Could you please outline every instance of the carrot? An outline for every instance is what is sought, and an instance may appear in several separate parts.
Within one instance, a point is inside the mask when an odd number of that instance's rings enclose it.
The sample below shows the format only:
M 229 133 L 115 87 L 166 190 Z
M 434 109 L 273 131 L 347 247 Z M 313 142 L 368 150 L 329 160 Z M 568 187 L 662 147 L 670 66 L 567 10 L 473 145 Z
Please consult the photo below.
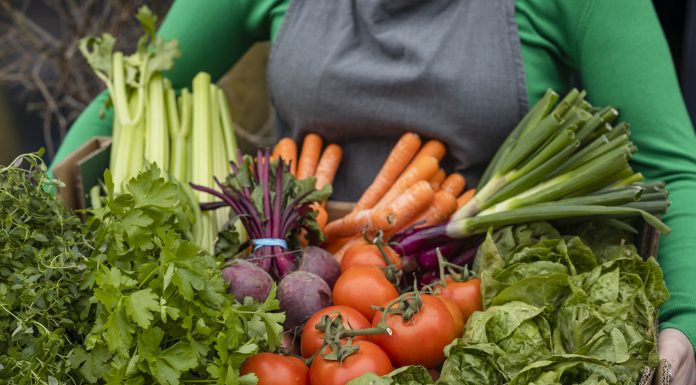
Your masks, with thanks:
M 435 174 L 429 181 L 429 182 L 435 191 L 436 191 L 440 188 L 441 184 L 445 179 L 447 174 L 445 172 L 441 167 Z
M 475 194 L 477 189 L 473 188 L 466 191 L 461 195 L 457 198 L 458 209 L 459 208 L 460 208 L 466 204 Z
M 323 142 L 320 136 L 314 133 L 310 133 L 305 136 L 297 165 L 297 179 L 302 180 L 314 175 L 321 153 Z
M 400 196 L 411 186 L 420 181 L 428 181 L 438 172 L 439 168 L 437 160 L 431 156 L 427 155 L 425 156 L 415 158 L 408 167 L 379 202 L 376 207 L 381 207 L 389 204 Z
M 354 211 L 344 217 L 329 223 L 323 229 L 326 238 L 330 241 L 334 239 L 347 237 L 362 233 L 365 228 L 371 228 L 371 210 L 365 208 L 364 210 Z
M 427 142 L 420 150 L 416 155 L 416 158 L 422 156 L 428 155 L 433 157 L 440 161 L 443 159 L 446 153 L 446 149 L 444 144 L 441 141 L 432 139 Z
M 436 192 L 433 201 L 428 208 L 409 223 L 401 228 L 404 229 L 414 225 L 418 227 L 436 225 L 442 223 L 454 213 L 458 209 L 456 196 L 441 190 Z
M 408 132 L 402 136 L 390 153 L 381 169 L 370 186 L 365 191 L 357 203 L 354 210 L 357 211 L 374 207 L 385 194 L 412 160 L 420 147 L 421 141 L 417 134 Z
M 335 254 L 348 243 L 356 239 L 360 239 L 364 240 L 364 237 L 361 235 L 355 235 L 350 237 L 340 238 L 325 242 L 324 242 L 321 247 L 333 254 Z
M 332 183 L 334 179 L 342 158 L 342 148 L 335 144 L 329 144 L 322 154 L 315 171 L 316 183 L 316 188 L 320 189 Z
M 272 155 L 272 159 L 282 158 L 285 163 L 290 165 L 290 171 L 293 176 L 296 176 L 297 172 L 297 146 L 294 140 L 290 138 L 282 138 L 276 145 L 273 150 Z
M 380 229 L 386 231 L 390 230 L 408 223 L 422 212 L 427 209 L 433 200 L 435 194 L 430 184 L 426 180 L 421 180 L 412 185 L 393 201 L 387 205 L 375 209 L 372 218 L 372 225 L 375 230 Z M 433 159 L 432 157 L 427 157 Z
M 317 211 L 317 215 L 316 220 L 320 228 L 324 228 L 326 225 L 328 221 L 328 213 L 326 209 L 321 204 L 317 202 L 313 206 L 314 211 Z
M 452 195 L 456 197 L 460 195 L 464 190 L 466 182 L 465 178 L 462 175 L 455 172 L 449 175 L 440 185 L 440 190 L 448 192 Z
M 336 261 L 340 264 L 345 253 L 349 249 L 353 246 L 362 242 L 367 242 L 361 234 L 357 235 L 349 238 L 348 237 L 346 242 L 342 244 L 342 245 L 337 251 L 333 253 Z

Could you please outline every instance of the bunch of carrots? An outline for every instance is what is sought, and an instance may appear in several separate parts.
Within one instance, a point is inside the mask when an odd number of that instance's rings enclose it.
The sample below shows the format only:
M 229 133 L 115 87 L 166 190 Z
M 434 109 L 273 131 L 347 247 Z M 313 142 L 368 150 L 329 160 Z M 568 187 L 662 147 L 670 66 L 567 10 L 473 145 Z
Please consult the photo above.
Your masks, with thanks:
M 403 230 L 413 227 L 431 226 L 445 222 L 457 209 L 467 203 L 475 195 L 475 189 L 465 190 L 466 181 L 462 175 L 455 173 L 447 175 L 439 165 L 446 153 L 445 145 L 437 140 L 430 140 L 423 145 L 419 136 L 410 132 L 403 135 L 392 150 L 378 174 L 348 215 L 327 224 L 323 229 L 328 241 L 327 249 L 332 250 L 340 261 L 344 251 L 368 233 L 383 232 L 386 238 Z
M 341 146 L 334 144 L 330 144 L 323 150 L 323 141 L 321 137 L 314 133 L 309 133 L 304 138 L 298 161 L 298 147 L 296 142 L 290 138 L 283 138 L 277 143 L 272 152 L 271 160 L 281 159 L 289 165 L 291 174 L 299 180 L 303 180 L 309 177 L 316 177 L 315 187 L 319 190 L 325 186 L 333 183 L 337 170 L 340 165 L 343 153 Z M 321 204 L 316 204 L 313 208 L 318 212 L 316 220 L 322 229 L 327 223 L 328 215 L 325 206 L 325 201 Z

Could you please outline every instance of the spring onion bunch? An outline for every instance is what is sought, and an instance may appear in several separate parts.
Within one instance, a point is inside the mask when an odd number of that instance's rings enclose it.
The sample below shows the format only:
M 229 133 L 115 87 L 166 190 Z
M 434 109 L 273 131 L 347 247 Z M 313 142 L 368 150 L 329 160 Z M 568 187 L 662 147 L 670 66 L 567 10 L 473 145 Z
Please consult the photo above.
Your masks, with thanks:
M 619 113 L 612 107 L 596 108 L 586 101 L 584 91 L 572 90 L 557 104 L 558 95 L 551 90 L 527 113 L 502 144 L 483 175 L 475 196 L 455 213 L 447 224 L 407 231 L 394 237 L 395 247 L 407 255 L 416 255 L 421 266 L 437 265 L 430 262 L 433 247 L 440 247 L 444 250 L 460 250 L 462 242 L 491 228 L 536 221 L 547 221 L 604 217 L 623 227 L 627 227 L 617 219 L 639 216 L 660 232 L 668 234 L 670 229 L 655 216 L 665 212 L 669 204 L 663 183 L 644 183 L 642 174 L 633 172 L 628 162 L 637 147 L 630 141 L 629 125 L 625 123 L 613 124 Z M 455 253 L 445 257 L 456 258 Z
M 177 40 L 166 41 L 156 35 L 156 16 L 144 5 L 139 10 L 136 17 L 144 31 L 144 36 L 139 40 L 136 51 L 127 57 L 122 51 L 114 51 L 115 38 L 109 34 L 82 39 L 79 48 L 99 78 L 106 84 L 109 94 L 107 105 L 113 106 L 114 114 L 110 167 L 116 193 L 121 192 L 125 182 L 137 176 L 147 163 L 155 163 L 170 177 L 186 186 L 190 182 L 209 187 L 214 187 L 213 175 L 223 178 L 227 175 L 228 160 L 236 158 L 237 144 L 228 103 L 223 91 L 211 82 L 210 74 L 198 73 L 193 81 L 192 92 L 185 88 L 178 93 L 164 76 L 164 72 L 173 68 L 175 60 L 180 56 Z M 220 210 L 215 213 L 203 213 L 197 222 L 196 239 L 200 246 L 212 250 L 218 232 L 228 220 L 230 210 Z M 190 191 L 192 198 L 205 202 L 209 199 L 209 195 Z

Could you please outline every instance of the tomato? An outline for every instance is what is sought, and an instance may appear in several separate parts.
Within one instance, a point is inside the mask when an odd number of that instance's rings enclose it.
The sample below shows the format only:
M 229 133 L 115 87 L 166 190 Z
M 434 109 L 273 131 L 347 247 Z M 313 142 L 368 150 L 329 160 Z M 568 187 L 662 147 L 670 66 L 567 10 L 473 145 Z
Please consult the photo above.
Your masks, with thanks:
M 394 369 L 387 354 L 378 346 L 368 341 L 355 341 L 354 344 L 359 346 L 359 350 L 355 353 L 349 356 L 342 362 L 326 360 L 320 355 L 315 358 L 311 365 L 309 374 L 311 385 L 343 385 L 356 378 L 366 373 L 372 373 L 381 376 L 389 373 Z
M 308 358 L 318 350 L 322 346 L 324 339 L 324 333 L 316 329 L 315 325 L 320 322 L 321 318 L 325 315 L 329 314 L 333 320 L 339 313 L 343 319 L 343 324 L 346 329 L 363 329 L 371 327 L 370 322 L 361 313 L 356 310 L 346 306 L 330 306 L 319 311 L 306 321 L 301 337 L 301 349 L 303 357 Z M 356 336 L 353 340 L 367 340 L 367 336 Z
M 465 324 L 473 312 L 482 310 L 482 301 L 480 287 L 480 278 L 473 278 L 467 281 L 461 282 L 456 281 L 449 277 L 445 278 L 446 287 L 443 288 L 443 294 L 454 300 L 461 311 L 464 319 Z
M 392 335 L 378 334 L 372 336 L 372 341 L 381 347 L 389 356 L 395 366 L 422 365 L 428 368 L 435 368 L 445 360 L 444 349 L 454 338 L 454 321 L 449 311 L 444 303 L 435 297 L 427 294 L 421 294 L 422 304 L 421 308 L 412 318 L 407 321 L 398 314 L 389 314 L 386 318 L 386 326 L 392 330 Z M 382 312 L 377 312 L 373 319 L 372 326 L 377 327 L 382 318 Z
M 385 261 L 383 256 L 376 245 L 372 244 L 361 244 L 359 243 L 349 248 L 345 253 L 341 262 L 341 270 L 342 272 L 353 266 L 366 266 L 387 267 L 387 263 Z M 383 248 L 387 256 L 396 267 L 400 267 L 401 263 L 401 257 L 390 247 L 385 245 Z
M 397 297 L 398 293 L 395 287 L 385 276 L 381 269 L 373 266 L 355 266 L 348 269 L 340 275 L 334 286 L 332 295 L 334 305 L 347 306 L 357 310 L 369 320 L 374 316 L 375 310 L 371 308 L 371 305 L 381 305 Z
M 435 297 L 444 303 L 453 319 L 453 332 L 454 338 L 458 338 L 462 336 L 465 324 L 462 313 L 457 305 L 454 300 L 442 294 L 440 294 Z
M 259 353 L 246 360 L 242 366 L 240 371 L 242 375 L 250 373 L 256 374 L 258 381 L 258 385 L 308 385 L 308 369 L 304 361 L 300 358 L 270 353 Z

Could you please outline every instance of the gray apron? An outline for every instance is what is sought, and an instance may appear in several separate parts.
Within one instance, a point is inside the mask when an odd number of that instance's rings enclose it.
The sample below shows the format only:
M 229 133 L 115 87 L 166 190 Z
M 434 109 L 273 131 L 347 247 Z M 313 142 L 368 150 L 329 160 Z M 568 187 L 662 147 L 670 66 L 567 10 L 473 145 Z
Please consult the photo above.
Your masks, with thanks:
M 448 147 L 447 166 L 464 174 L 471 183 L 477 180 L 502 141 L 527 109 L 527 98 L 517 25 L 514 18 L 514 0 L 292 0 L 271 51 L 268 72 L 268 81 L 271 98 L 277 112 L 279 135 L 300 139 L 308 132 L 317 132 L 328 142 L 340 144 L 344 150 L 344 158 L 334 183 L 334 199 L 355 201 L 374 178 L 396 140 L 406 131 L 415 131 L 424 141 L 430 138 L 441 139 Z

